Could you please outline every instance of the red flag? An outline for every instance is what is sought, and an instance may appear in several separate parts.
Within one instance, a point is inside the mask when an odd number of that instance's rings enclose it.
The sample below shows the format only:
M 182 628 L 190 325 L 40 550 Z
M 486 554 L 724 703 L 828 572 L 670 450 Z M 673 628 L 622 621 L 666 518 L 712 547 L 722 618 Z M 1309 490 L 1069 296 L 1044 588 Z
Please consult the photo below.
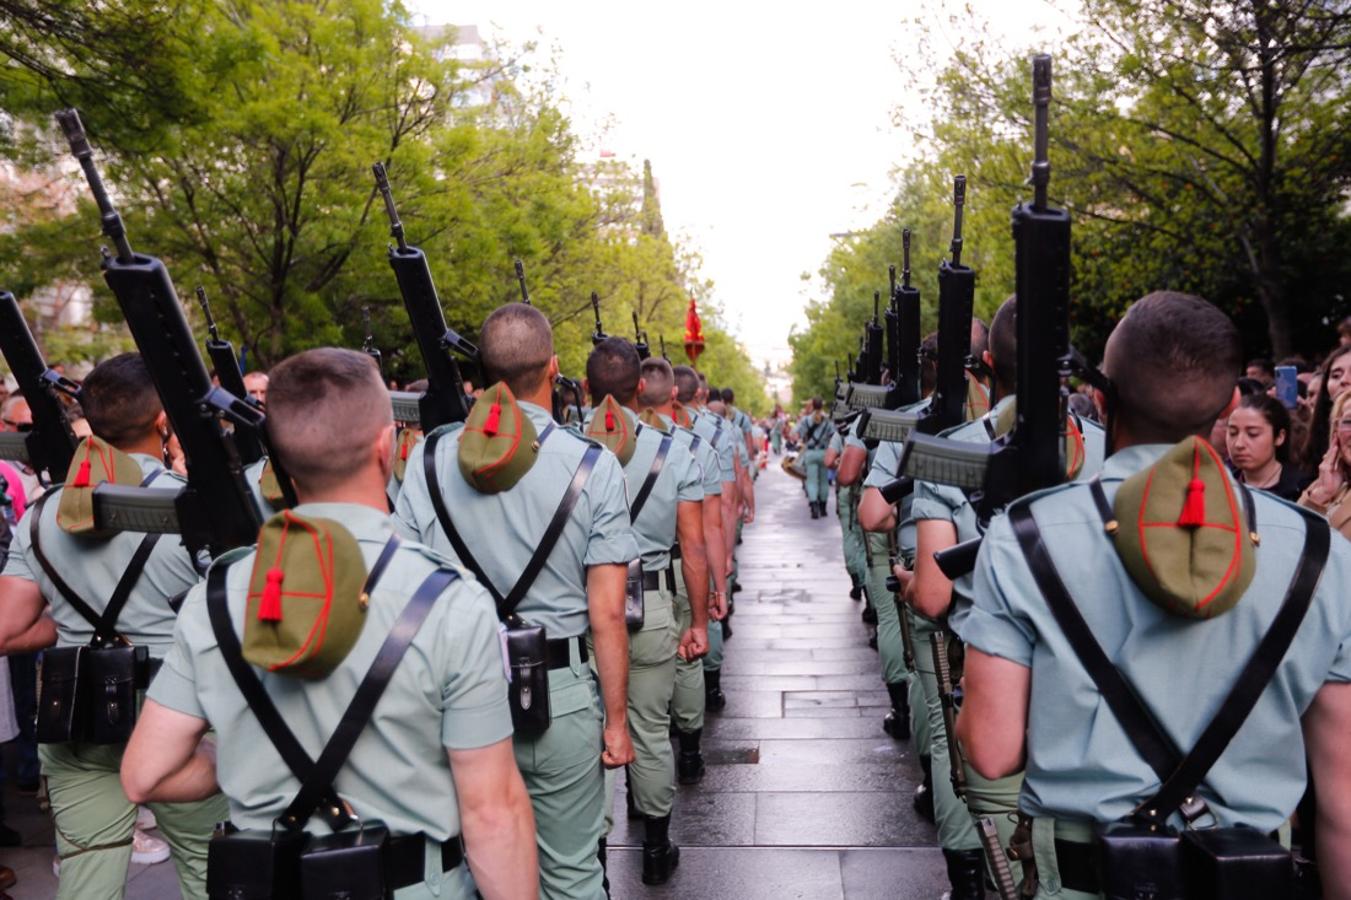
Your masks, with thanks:
M 703 351 L 705 342 L 702 333 L 702 324 L 697 311 L 695 298 L 691 297 L 686 315 L 684 344 L 686 353 L 692 365 L 697 364 L 698 357 Z

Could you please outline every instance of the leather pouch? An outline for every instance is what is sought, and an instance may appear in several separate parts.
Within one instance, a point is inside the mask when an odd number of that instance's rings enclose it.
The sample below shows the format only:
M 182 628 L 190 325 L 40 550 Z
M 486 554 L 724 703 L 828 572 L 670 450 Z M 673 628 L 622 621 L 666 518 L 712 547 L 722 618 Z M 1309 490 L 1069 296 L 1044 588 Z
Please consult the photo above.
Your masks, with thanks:
M 137 689 L 144 687 L 149 660 L 148 648 L 141 646 L 120 646 L 108 648 L 91 648 L 86 652 L 81 677 L 83 688 L 88 729 L 86 740 L 95 744 L 116 744 L 128 741 L 137 719 Z
M 625 620 L 627 628 L 631 633 L 642 629 L 645 616 L 644 593 L 644 574 L 640 558 L 629 562 L 626 577 L 625 612 Z
M 384 900 L 394 892 L 387 885 L 384 854 L 389 838 L 387 827 L 378 823 L 370 823 L 357 828 L 321 836 L 313 836 L 300 856 L 302 900 Z
M 237 830 L 227 824 L 217 829 L 208 846 L 207 894 L 210 900 L 269 900 L 273 898 L 297 898 L 302 896 L 300 877 L 300 858 L 308 836 L 302 832 L 282 830 L 267 832 L 259 830 Z
M 1251 828 L 1236 827 L 1219 829 L 1191 830 L 1184 833 L 1181 843 L 1181 859 L 1188 900 L 1263 900 L 1267 898 L 1290 897 L 1295 895 L 1294 866 L 1290 852 L 1269 836 Z
M 82 739 L 83 719 L 80 686 L 80 677 L 88 647 L 62 647 L 43 651 L 39 679 L 36 727 L 36 740 L 40 743 L 62 743 Z
M 506 628 L 507 653 L 511 676 L 509 700 L 515 733 L 528 738 L 541 736 L 551 723 L 548 669 L 549 664 L 546 633 L 544 626 L 529 626 L 515 619 Z
M 1106 824 L 1099 829 L 1095 841 L 1100 884 L 1105 900 L 1136 900 L 1146 896 L 1153 900 L 1183 900 L 1189 896 L 1184 892 L 1180 861 L 1179 838 L 1171 829 L 1158 830 L 1128 822 Z

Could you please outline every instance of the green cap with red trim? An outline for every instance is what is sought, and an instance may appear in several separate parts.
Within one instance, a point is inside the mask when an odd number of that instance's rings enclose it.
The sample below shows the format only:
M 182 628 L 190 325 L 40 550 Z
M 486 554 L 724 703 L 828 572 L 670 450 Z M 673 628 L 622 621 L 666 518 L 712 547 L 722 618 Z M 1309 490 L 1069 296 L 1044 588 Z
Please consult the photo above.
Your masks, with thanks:
M 1245 507 L 1217 452 L 1203 438 L 1191 437 L 1171 448 L 1158 462 L 1124 481 L 1114 499 L 1116 549 L 1134 583 L 1157 605 L 1174 615 L 1197 619 L 1213 618 L 1231 609 L 1239 602 L 1254 576 L 1256 561 L 1254 549 L 1258 539 L 1247 521 Z
M 607 394 L 603 400 L 595 409 L 585 431 L 586 436 L 600 443 L 612 451 L 619 459 L 622 464 L 627 464 L 632 457 L 637 445 L 636 429 L 623 408 L 612 396 Z
M 69 534 L 96 537 L 111 536 L 114 532 L 100 532 L 95 525 L 93 496 L 95 488 L 104 483 L 131 486 L 139 485 L 143 477 L 140 467 L 134 459 L 101 439 L 91 435 L 81 441 L 74 456 L 59 498 L 56 522 L 61 529 Z
M 458 448 L 458 463 L 463 476 L 470 486 L 481 493 L 492 494 L 511 489 L 528 472 L 537 458 L 539 450 L 538 436 L 535 428 L 507 385 L 499 382 L 489 387 L 475 403 L 464 425 Z

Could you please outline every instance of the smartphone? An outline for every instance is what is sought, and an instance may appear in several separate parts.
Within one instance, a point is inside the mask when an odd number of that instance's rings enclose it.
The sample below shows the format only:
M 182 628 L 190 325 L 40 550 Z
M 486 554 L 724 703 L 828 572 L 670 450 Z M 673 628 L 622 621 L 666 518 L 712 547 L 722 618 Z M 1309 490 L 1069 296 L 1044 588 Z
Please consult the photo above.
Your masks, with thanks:
M 1298 399 L 1298 390 L 1297 371 L 1294 366 L 1283 365 L 1275 367 L 1275 397 L 1288 409 L 1295 409 Z

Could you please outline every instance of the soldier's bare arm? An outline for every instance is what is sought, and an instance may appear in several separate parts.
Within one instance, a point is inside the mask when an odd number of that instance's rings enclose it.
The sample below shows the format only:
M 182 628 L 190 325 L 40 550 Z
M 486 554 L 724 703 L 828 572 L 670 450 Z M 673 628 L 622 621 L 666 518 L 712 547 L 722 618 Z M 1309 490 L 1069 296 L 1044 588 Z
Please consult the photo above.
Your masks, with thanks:
M 873 487 L 867 487 L 864 492 L 858 511 L 859 522 L 865 531 L 874 532 L 888 532 L 894 530 L 897 525 L 895 507 L 882 497 L 880 489 Z
M 592 565 L 587 572 L 587 591 L 589 615 L 605 715 L 604 747 L 602 761 L 606 767 L 615 768 L 626 765 L 633 760 L 634 754 L 627 723 L 628 660 L 628 636 L 624 613 L 626 566 L 617 564 Z
M 173 803 L 203 800 L 219 792 L 214 744 L 202 740 L 209 726 L 205 720 L 169 708 L 147 698 L 122 760 L 121 781 L 128 799 L 135 804 L 155 802 Z
M 690 660 L 702 657 L 708 650 L 707 626 L 708 620 L 708 564 L 703 526 L 703 502 L 685 501 L 677 505 L 677 533 L 681 548 L 681 560 L 682 574 L 688 591 L 691 610 L 691 626 L 680 638 L 678 653 L 682 659 Z
M 956 528 L 950 521 L 931 519 L 918 521 L 914 576 L 909 592 L 910 600 L 919 612 L 931 618 L 938 619 L 947 613 L 951 603 L 952 583 L 943 573 L 934 560 L 935 553 L 953 546 L 956 542 Z
M 847 446 L 841 456 L 837 473 L 837 482 L 844 486 L 854 485 L 861 480 L 867 460 L 867 450 L 854 446 Z
M 710 617 L 720 621 L 726 614 L 727 572 L 725 550 L 723 539 L 723 505 L 721 495 L 706 496 L 702 504 L 706 559 L 713 583 L 713 591 L 717 595 L 716 602 L 709 602 Z
M 538 896 L 538 867 L 533 810 L 514 756 L 512 739 L 508 738 L 483 748 L 448 751 L 458 801 L 467 858 L 478 890 L 485 900 L 527 900 Z
M 56 628 L 50 617 L 46 615 L 48 605 L 37 584 L 24 578 L 10 577 L 0 577 L 0 654 L 31 652 L 52 646 L 56 641 Z
M 1030 668 L 967 646 L 964 680 L 965 693 L 957 725 L 957 735 L 972 767 L 981 775 L 990 779 L 997 779 L 1023 770 L 1026 759 L 1026 735 L 1031 677 Z
M 1351 766 L 1347 765 L 1345 754 L 1351 739 L 1351 683 L 1324 684 L 1302 719 L 1311 776 L 1317 786 L 1317 821 L 1318 859 L 1323 883 L 1325 900 L 1351 900 Z

